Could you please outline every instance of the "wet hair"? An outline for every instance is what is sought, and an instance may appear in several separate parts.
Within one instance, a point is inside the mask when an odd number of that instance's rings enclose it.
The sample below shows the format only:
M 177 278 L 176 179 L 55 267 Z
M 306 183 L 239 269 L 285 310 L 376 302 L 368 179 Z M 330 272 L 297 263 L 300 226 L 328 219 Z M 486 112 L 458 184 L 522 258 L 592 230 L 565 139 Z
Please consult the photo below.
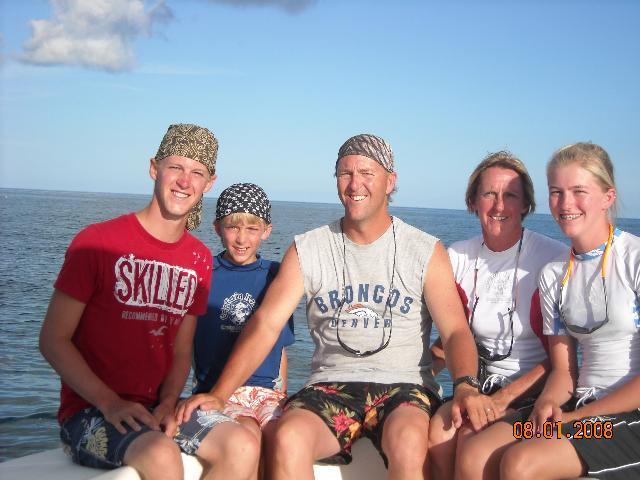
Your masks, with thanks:
M 614 168 L 608 153 L 599 145 L 589 142 L 578 142 L 578 143 L 567 145 L 561 148 L 554 153 L 547 165 L 546 172 L 548 178 L 553 171 L 560 167 L 576 163 L 585 170 L 591 173 L 604 192 L 610 189 L 616 190 L 614 175 Z M 609 210 L 608 214 L 611 219 L 615 218 L 617 211 L 617 197 Z
M 523 202 L 527 212 L 522 214 L 522 220 L 530 213 L 535 212 L 535 199 L 533 183 L 529 174 L 523 162 L 508 151 L 501 151 L 488 154 L 477 166 L 469 177 L 467 189 L 465 195 L 465 202 L 470 213 L 475 213 L 475 209 L 473 208 L 482 173 L 490 168 L 494 167 L 512 170 L 518 174 L 523 188 L 524 195 Z

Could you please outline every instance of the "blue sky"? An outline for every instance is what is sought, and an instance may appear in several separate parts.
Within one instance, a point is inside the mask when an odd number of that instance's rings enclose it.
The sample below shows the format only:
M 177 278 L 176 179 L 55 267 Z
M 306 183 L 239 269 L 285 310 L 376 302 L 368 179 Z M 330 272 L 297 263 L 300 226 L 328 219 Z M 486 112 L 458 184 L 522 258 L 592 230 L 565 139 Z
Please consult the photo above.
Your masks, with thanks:
M 540 212 L 547 212 L 545 165 L 552 152 L 564 144 L 587 140 L 602 144 L 615 162 L 622 216 L 640 218 L 640 87 L 640 2 L 633 0 L 572 1 L 252 0 L 50 0 L 0 0 L 0 187 L 141 193 L 152 192 L 147 165 L 169 123 L 198 123 L 211 129 L 219 139 L 218 180 L 209 197 L 238 180 L 259 183 L 274 200 L 338 202 L 332 171 L 339 145 L 354 133 L 375 133 L 389 140 L 394 150 L 400 180 L 394 205 L 461 209 L 468 175 L 486 153 L 508 148 L 525 162 L 533 178 Z

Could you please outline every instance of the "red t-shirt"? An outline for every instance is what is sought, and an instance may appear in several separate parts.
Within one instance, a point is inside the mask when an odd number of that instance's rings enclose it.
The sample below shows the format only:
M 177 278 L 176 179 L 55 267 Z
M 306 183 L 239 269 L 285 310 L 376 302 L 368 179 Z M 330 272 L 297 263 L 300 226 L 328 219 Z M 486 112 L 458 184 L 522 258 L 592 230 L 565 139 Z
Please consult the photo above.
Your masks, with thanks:
M 73 337 L 73 342 L 95 374 L 123 398 L 150 406 L 157 402 L 158 391 L 171 367 L 175 337 L 185 314 L 200 315 L 205 313 L 211 278 L 212 258 L 209 250 L 203 243 L 187 232 L 176 243 L 165 243 L 150 235 L 132 213 L 104 222 L 91 225 L 80 232 L 71 243 L 66 253 L 64 262 L 54 287 L 58 290 L 86 304 L 84 311 Z M 62 422 L 90 404 L 62 382 L 60 407 L 57 419 Z

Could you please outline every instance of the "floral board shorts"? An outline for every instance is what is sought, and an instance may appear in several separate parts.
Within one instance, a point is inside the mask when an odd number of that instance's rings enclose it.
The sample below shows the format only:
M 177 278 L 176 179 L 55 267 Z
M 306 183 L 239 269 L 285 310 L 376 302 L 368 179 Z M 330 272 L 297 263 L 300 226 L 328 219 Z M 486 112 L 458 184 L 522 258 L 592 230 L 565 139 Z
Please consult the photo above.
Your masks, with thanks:
M 347 464 L 351 462 L 351 448 L 353 443 L 363 435 L 370 439 L 382 457 L 386 466 L 387 460 L 381 446 L 384 421 L 392 411 L 401 406 L 414 406 L 431 416 L 440 404 L 438 396 L 422 385 L 402 383 L 384 384 L 365 382 L 346 382 L 344 383 L 317 383 L 305 387 L 290 398 L 284 409 L 302 408 L 311 411 L 320 417 L 336 437 L 340 445 L 341 451 L 335 455 L 321 460 L 323 463 L 340 464 Z
M 127 449 L 134 440 L 140 436 L 153 430 L 145 425 L 141 425 L 141 430 L 137 432 L 125 425 L 127 432 L 122 435 L 113 425 L 107 421 L 99 410 L 92 406 L 79 412 L 64 422 L 61 427 L 60 436 L 64 450 L 72 459 L 75 463 L 92 468 L 113 469 L 122 466 L 124 457 Z M 222 423 L 236 421 L 217 411 L 209 411 L 195 410 L 188 422 L 181 425 L 173 439 L 183 452 L 191 455 L 195 454 L 205 436 L 216 426 Z
M 255 419 L 262 429 L 269 421 L 278 419 L 282 414 L 282 406 L 286 398 L 286 394 L 282 392 L 268 388 L 255 386 L 244 386 L 237 389 L 226 403 L 223 413 L 228 416 L 234 419 L 238 419 L 238 417 L 247 417 Z

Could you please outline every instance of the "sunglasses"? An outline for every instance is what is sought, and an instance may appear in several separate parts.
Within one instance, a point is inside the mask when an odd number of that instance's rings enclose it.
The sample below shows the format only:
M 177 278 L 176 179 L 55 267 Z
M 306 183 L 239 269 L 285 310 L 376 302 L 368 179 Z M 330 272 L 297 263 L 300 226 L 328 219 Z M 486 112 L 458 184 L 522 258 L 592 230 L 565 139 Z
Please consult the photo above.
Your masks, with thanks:
M 567 317 L 564 311 L 564 292 L 572 273 L 574 261 L 574 257 L 573 248 L 570 248 L 569 261 L 566 273 L 561 283 L 560 287 L 558 304 L 559 316 L 565 328 L 571 332 L 578 334 L 590 334 L 601 328 L 609 322 L 607 292 L 605 279 L 606 275 L 605 267 L 607 258 L 612 245 L 614 229 L 610 223 L 609 228 L 609 235 L 602 258 L 601 269 L 601 281 L 604 294 L 605 312 L 605 316 L 604 320 L 598 322 L 591 327 L 585 327 L 571 324 L 567 321 Z
M 519 263 L 523 240 L 524 228 L 522 228 L 516 255 L 512 289 L 512 297 L 511 306 L 508 310 L 510 335 L 510 343 L 508 351 L 503 354 L 493 353 L 486 347 L 482 345 L 476 340 L 476 345 L 479 357 L 488 362 L 495 362 L 503 360 L 511 356 L 514 341 L 513 318 L 517 305 L 517 279 Z M 473 289 L 475 296 L 474 304 L 472 310 L 469 320 L 469 326 L 472 328 L 479 299 L 477 292 L 478 259 L 480 256 L 481 251 L 485 244 L 483 241 L 478 255 L 475 260 L 474 271 L 474 280 Z
M 476 341 L 476 346 L 479 356 L 484 360 L 490 362 L 497 362 L 509 358 L 512 352 L 514 340 L 513 323 L 513 317 L 515 310 L 515 304 L 514 307 L 508 309 L 509 321 L 509 326 L 511 334 L 509 349 L 506 353 L 502 354 L 493 353 L 486 347 Z M 480 297 L 476 296 L 470 319 L 470 325 L 472 324 L 476 308 L 479 298 Z
M 386 326 L 387 322 L 384 320 L 394 287 L 395 270 L 397 247 L 395 229 L 395 224 L 392 217 L 392 228 L 394 247 L 394 251 L 391 280 L 384 310 L 382 316 L 382 337 L 378 348 L 362 351 L 346 344 L 340 335 L 340 318 L 343 307 L 346 302 L 346 243 L 344 239 L 344 233 L 341 220 L 341 229 L 343 246 L 342 297 L 340 301 L 340 305 L 336 317 L 336 330 L 337 340 L 340 346 L 346 351 L 358 357 L 367 357 L 375 354 L 385 349 L 389 344 L 391 339 L 393 326 L 393 311 L 389 309 L 390 318 L 389 325 L 389 332 L 387 336 L 386 331 Z

